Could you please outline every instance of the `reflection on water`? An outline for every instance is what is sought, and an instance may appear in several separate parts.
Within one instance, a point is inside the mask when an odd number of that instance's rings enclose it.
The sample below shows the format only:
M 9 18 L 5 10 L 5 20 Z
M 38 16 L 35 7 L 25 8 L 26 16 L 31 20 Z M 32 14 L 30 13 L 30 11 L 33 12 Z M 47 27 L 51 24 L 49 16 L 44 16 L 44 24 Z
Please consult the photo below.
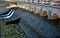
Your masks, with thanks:
M 60 19 L 50 20 L 47 19 L 47 16 L 44 17 L 39 15 L 36 15 L 32 13 L 29 13 L 37 17 L 42 20 L 44 20 L 41 22 L 47 21 L 45 22 L 50 23 L 54 26 L 59 26 L 59 21 Z
M 52 37 L 58 36 L 60 31 L 59 32 L 59 28 L 57 28 L 59 24 L 59 19 L 53 20 L 48 20 L 46 15 L 46 17 L 44 17 L 30 13 L 26 11 L 20 10 L 15 11 L 18 12 L 19 12 L 21 17 L 21 19 L 22 19 L 28 23 L 32 28 L 40 34 L 40 32 L 44 35 L 45 35 L 48 37 L 54 36 Z M 56 26 L 57 26 L 57 27 L 56 28 Z M 56 34 L 57 34 L 57 35 L 56 36 Z M 48 35 L 49 36 L 47 36 L 47 35 Z

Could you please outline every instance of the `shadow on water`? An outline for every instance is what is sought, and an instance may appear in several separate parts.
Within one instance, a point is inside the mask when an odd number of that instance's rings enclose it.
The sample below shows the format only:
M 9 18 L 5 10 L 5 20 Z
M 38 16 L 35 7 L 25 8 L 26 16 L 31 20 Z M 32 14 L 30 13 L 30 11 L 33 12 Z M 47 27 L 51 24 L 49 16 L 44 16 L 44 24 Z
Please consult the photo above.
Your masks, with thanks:
M 53 26 L 59 26 L 59 21 L 60 19 L 56 19 L 54 20 L 47 20 L 50 22 L 53 24 L 55 25 Z
M 26 12 L 40 19 L 40 21 L 41 19 L 43 24 L 44 20 L 46 22 L 49 24 L 51 24 L 51 26 L 54 26 L 59 27 L 59 24 L 60 20 L 59 22 L 60 19 L 50 20 L 46 19 L 49 17 L 47 16 L 44 17 L 44 16 L 37 15 L 32 12 L 31 12 L 24 10 Z
M 47 16 L 43 17 L 39 16 L 44 20 L 42 21 L 47 21 L 45 22 L 50 23 L 54 26 L 58 26 L 57 27 L 59 26 L 59 21 L 60 19 L 49 20 L 48 21 Z
M 9 21 L 8 22 L 7 20 L 6 25 L 12 24 L 16 24 L 19 23 L 20 19 L 21 18 L 15 20 Z
M 37 15 L 33 13 L 29 13 L 35 16 L 41 20 L 43 20 L 42 23 L 45 21 L 46 22 L 51 24 L 51 25 L 59 27 L 59 21 L 60 19 L 50 20 L 46 19 L 49 17 L 47 16 L 44 17 L 44 16 Z

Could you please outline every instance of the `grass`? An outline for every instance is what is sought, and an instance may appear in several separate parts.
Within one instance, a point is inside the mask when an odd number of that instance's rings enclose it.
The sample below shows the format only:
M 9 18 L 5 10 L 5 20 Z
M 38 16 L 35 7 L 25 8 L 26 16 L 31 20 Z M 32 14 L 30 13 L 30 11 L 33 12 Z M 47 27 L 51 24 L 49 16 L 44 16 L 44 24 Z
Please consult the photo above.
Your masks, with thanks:
M 16 1 L 15 3 L 11 2 L 0 2 L 0 7 L 5 7 L 10 5 L 11 4 L 16 4 Z
M 15 24 L 5 25 L 5 23 L 3 22 L 0 23 L 1 31 L 1 38 L 26 38 L 26 36 L 23 31 L 19 28 L 19 26 Z
M 9 3 L 0 3 L 0 7 L 2 7 L 9 6 Z
M 22 31 L 18 25 L 14 24 L 5 25 L 5 22 L 0 22 L 0 28 L 1 38 L 26 38 L 26 36 L 24 32 Z M 0 8 L 3 7 L 10 6 L 8 5 L 13 4 L 15 3 L 7 2 L 0 2 Z

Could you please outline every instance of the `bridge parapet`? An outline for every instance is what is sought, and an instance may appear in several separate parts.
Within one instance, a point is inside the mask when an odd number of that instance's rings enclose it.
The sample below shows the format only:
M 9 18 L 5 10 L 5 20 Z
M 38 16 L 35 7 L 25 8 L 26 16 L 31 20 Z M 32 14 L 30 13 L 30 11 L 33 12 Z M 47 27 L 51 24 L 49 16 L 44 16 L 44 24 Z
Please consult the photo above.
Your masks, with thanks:
M 51 11 L 50 14 L 50 18 L 53 18 L 55 19 L 60 18 L 60 11 L 59 13 L 60 9 L 58 9 L 51 7 L 50 10 Z M 48 15 L 49 15 L 49 14 L 48 13 Z M 55 17 L 56 18 L 54 18 L 54 17 Z
M 59 13 L 60 8 L 59 8 L 60 6 L 59 5 L 60 5 L 60 3 L 56 3 L 54 1 L 51 1 L 51 0 L 46 0 L 46 1 L 39 1 L 37 4 L 35 2 L 34 3 L 32 2 L 31 3 L 29 2 L 29 3 L 21 3 L 21 4 L 25 4 L 25 6 L 28 6 L 29 9 L 28 9 L 29 11 L 33 11 L 35 14 L 37 13 L 40 14 L 40 16 L 48 16 L 48 19 L 51 19 L 52 16 L 54 16 L 54 15 L 56 16 L 57 15 L 60 18 L 60 13 Z M 39 4 L 39 2 L 41 3 Z M 44 3 L 42 4 L 42 2 Z M 55 15 L 55 14 L 57 14 Z M 56 19 L 56 18 L 55 19 Z

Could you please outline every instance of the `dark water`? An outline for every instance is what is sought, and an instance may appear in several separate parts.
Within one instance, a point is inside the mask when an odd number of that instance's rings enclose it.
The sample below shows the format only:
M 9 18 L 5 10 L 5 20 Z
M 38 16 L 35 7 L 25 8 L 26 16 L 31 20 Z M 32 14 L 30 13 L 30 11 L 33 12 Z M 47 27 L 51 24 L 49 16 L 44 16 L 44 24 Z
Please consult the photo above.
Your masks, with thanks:
M 37 15 L 34 14 L 26 11 L 24 10 L 16 10 L 16 12 L 19 12 L 21 19 L 25 20 L 30 26 L 36 30 L 36 32 L 38 32 L 45 36 L 46 34 L 47 37 L 51 37 L 50 38 L 59 36 L 60 38 L 59 34 L 60 30 L 59 32 L 60 29 L 59 24 L 59 19 L 53 20 L 48 20 L 47 17 L 44 17 Z
M 20 22 L 18 21 L 21 19 L 17 19 L 12 21 L 8 21 L 7 20 L 6 25 L 12 24 L 16 24 Z
M 54 26 L 60 27 L 59 26 L 60 19 L 48 20 L 48 18 L 47 20 L 48 16 L 42 17 L 44 16 L 37 15 L 32 12 L 27 11 L 30 13 L 28 14 L 31 14 L 44 21 L 41 22 L 46 21 L 48 23 L 52 23 L 53 27 Z
M 60 31 L 59 22 L 60 19 L 52 20 L 48 20 L 46 15 L 46 17 L 44 17 L 37 15 L 34 14 L 29 12 L 22 9 L 23 10 L 19 9 L 18 9 L 14 12 L 20 17 L 22 17 L 20 18 L 24 20 L 34 29 L 34 31 L 35 29 L 38 34 L 42 34 L 43 36 L 50 37 L 50 38 L 55 37 L 60 37 L 59 33 L 60 33 L 59 29 Z M 20 19 L 10 22 L 6 22 L 6 24 L 14 23 L 14 22 L 18 23 L 18 20 Z M 12 18 L 13 18 L 13 17 L 12 16 Z M 51 37 L 51 36 L 52 36 L 53 37 Z

